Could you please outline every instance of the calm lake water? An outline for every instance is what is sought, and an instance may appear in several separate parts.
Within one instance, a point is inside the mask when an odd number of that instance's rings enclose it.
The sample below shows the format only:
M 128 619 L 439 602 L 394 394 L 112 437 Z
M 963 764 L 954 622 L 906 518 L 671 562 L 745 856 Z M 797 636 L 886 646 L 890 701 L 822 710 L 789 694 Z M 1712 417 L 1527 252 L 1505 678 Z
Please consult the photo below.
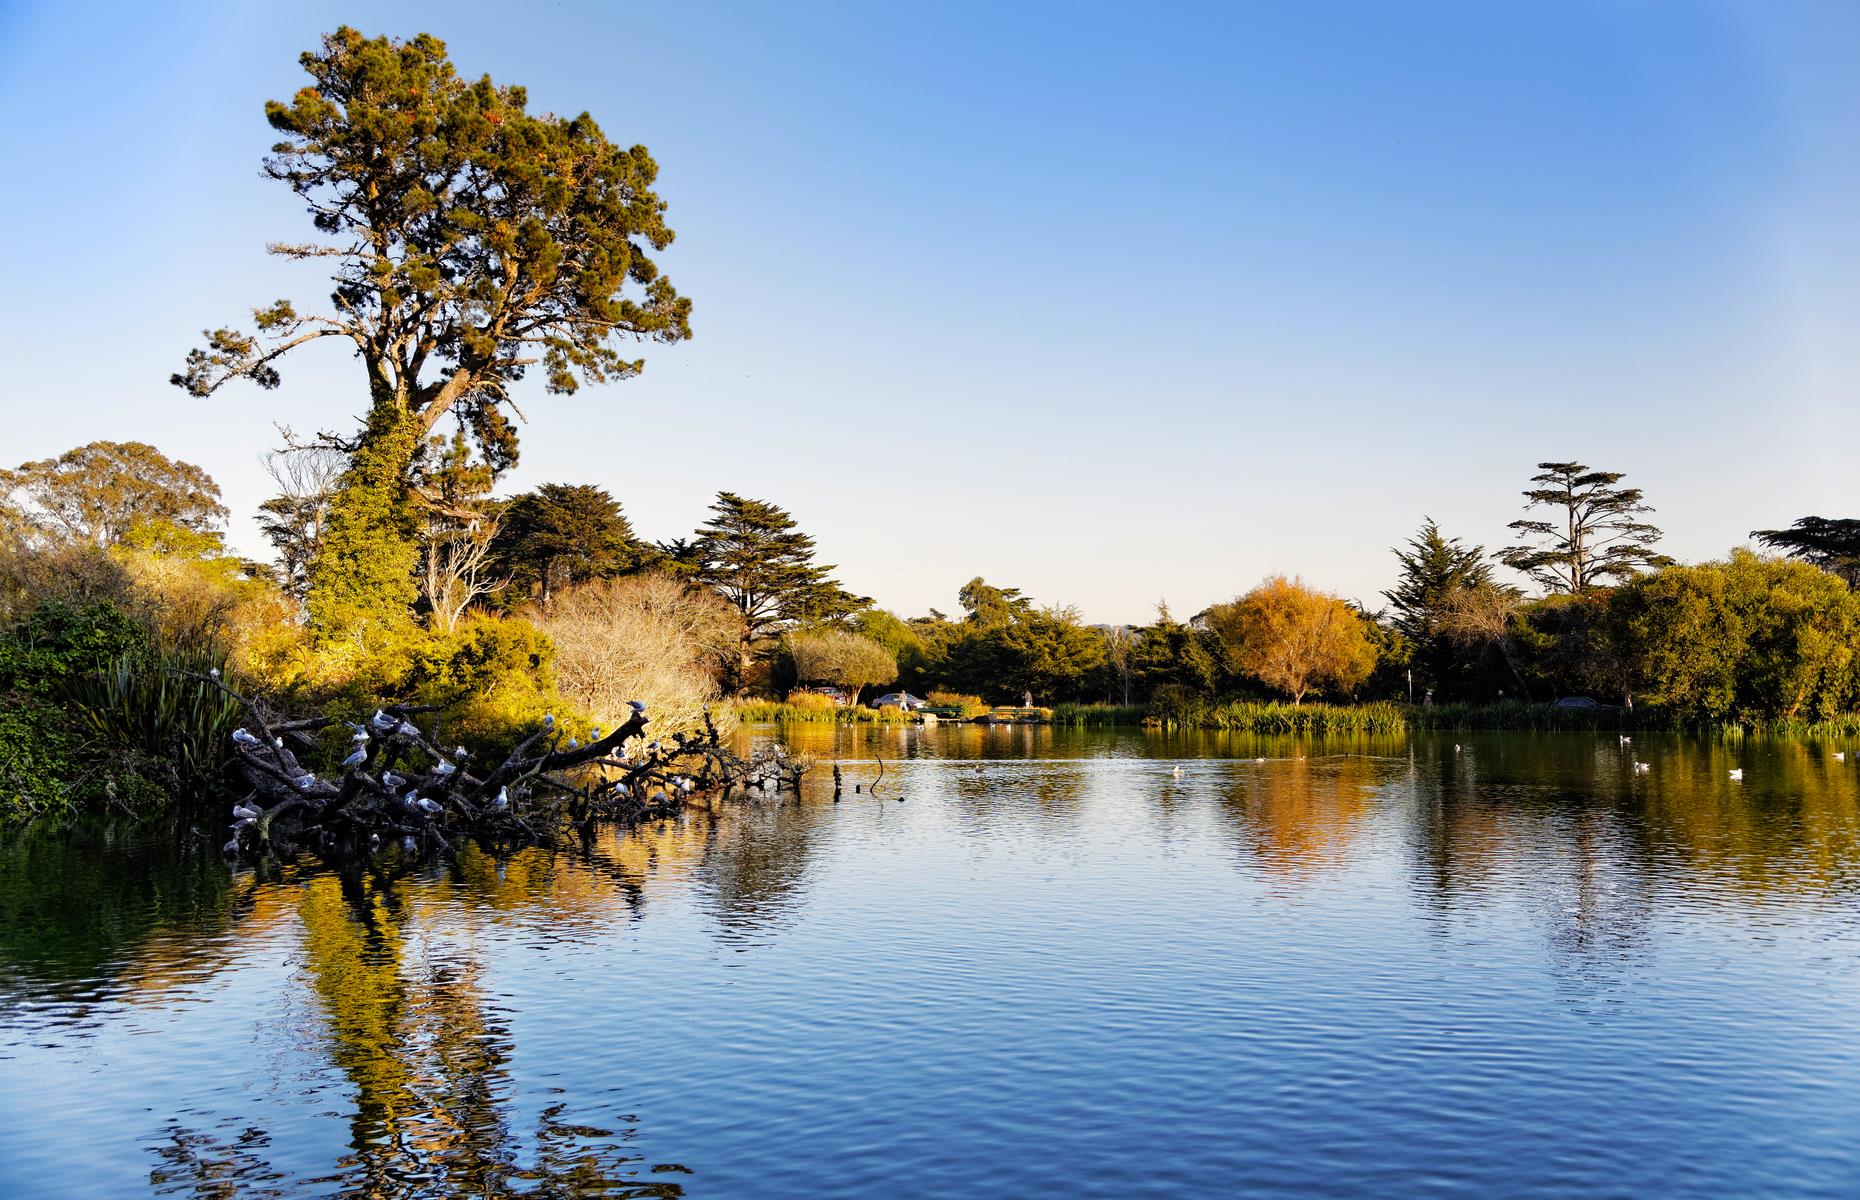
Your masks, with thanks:
M 306 861 L 262 876 L 221 864 L 218 829 L 177 855 L 170 836 L 16 837 L 0 844 L 0 1196 L 607 1195 L 650 1197 L 1615 1196 L 1860 1196 L 1860 766 L 1816 745 L 1580 735 L 1499 735 L 1333 742 L 965 728 L 873 732 L 807 728 L 789 735 L 796 747 L 865 781 L 886 761 L 881 794 L 833 801 L 824 764 L 803 802 L 691 815 L 571 852 L 376 864 L 341 875 Z

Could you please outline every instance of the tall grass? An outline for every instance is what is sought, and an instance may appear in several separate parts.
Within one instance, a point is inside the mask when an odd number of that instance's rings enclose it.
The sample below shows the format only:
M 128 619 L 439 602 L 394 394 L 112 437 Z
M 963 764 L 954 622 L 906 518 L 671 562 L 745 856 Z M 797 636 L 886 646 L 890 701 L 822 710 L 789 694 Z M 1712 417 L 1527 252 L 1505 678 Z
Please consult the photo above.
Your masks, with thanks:
M 1229 701 L 1216 703 L 1189 702 L 1172 706 L 1169 711 L 1152 713 L 1151 723 L 1167 728 L 1196 728 L 1271 734 L 1388 734 L 1404 732 L 1406 725 L 1401 707 L 1383 701 L 1360 705 L 1336 705 L 1317 703 L 1294 705 L 1281 702 Z
M 825 703 L 818 704 L 802 702 L 753 700 L 736 702 L 728 708 L 740 722 L 748 724 L 913 724 L 921 718 L 890 707 L 876 710 L 865 706 L 843 707 L 821 698 Z
M 98 753 L 139 760 L 167 775 L 171 783 L 182 788 L 211 782 L 227 755 L 230 734 L 244 715 L 239 703 L 220 689 L 192 675 L 203 676 L 224 666 L 224 656 L 211 649 L 155 646 L 121 655 L 97 670 L 74 677 L 65 688 L 65 699 Z
M 1141 705 L 1083 704 L 1061 703 L 1051 709 L 1051 723 L 1057 726 L 1084 728 L 1138 726 L 1144 724 L 1149 710 Z

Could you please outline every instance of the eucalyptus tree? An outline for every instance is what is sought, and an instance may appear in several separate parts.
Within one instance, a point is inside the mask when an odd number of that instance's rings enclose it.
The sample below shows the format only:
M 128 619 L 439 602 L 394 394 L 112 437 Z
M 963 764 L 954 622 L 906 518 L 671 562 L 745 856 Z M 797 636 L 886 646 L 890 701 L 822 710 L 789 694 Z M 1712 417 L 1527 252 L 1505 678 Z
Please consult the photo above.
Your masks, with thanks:
M 1553 510 L 1554 520 L 1523 518 L 1508 525 L 1522 535 L 1520 543 L 1499 553 L 1500 561 L 1524 574 L 1549 592 L 1582 593 L 1610 582 L 1621 582 L 1645 568 L 1671 565 L 1673 560 L 1653 549 L 1662 535 L 1658 528 L 1638 518 L 1652 511 L 1639 488 L 1617 487 L 1625 473 L 1592 470 L 1578 462 L 1542 462 L 1531 482 L 1537 486 L 1524 490 L 1527 511 L 1543 507 Z
M 158 522 L 201 534 L 216 528 L 227 516 L 218 485 L 203 468 L 170 458 L 148 443 L 99 441 L 66 451 L 57 457 L 23 463 L 15 471 L 0 470 L 0 508 L 11 511 L 0 523 L 30 537 L 104 547 L 119 543 L 135 526 Z
M 194 395 L 207 396 L 236 378 L 276 389 L 283 357 L 310 343 L 332 338 L 352 349 L 366 379 L 367 410 L 358 433 L 337 440 L 349 462 L 311 569 L 310 617 L 320 635 L 356 635 L 409 621 L 415 595 L 416 519 L 412 482 L 421 449 L 443 417 L 455 417 L 496 473 L 517 460 L 512 386 L 536 368 L 551 394 L 636 375 L 644 363 L 621 352 L 628 339 L 671 343 L 690 336 L 690 307 L 651 257 L 674 239 L 654 185 L 658 168 L 644 146 L 621 147 L 609 141 L 591 116 L 531 115 L 524 87 L 461 78 L 442 41 L 426 33 L 405 41 L 363 35 L 345 25 L 300 58 L 310 81 L 289 100 L 268 102 L 266 119 L 282 136 L 264 162 L 264 174 L 292 189 L 308 210 L 317 239 L 269 247 L 288 259 L 330 261 L 334 286 L 326 309 L 310 313 L 284 298 L 254 310 L 251 329 L 213 329 L 171 381 Z

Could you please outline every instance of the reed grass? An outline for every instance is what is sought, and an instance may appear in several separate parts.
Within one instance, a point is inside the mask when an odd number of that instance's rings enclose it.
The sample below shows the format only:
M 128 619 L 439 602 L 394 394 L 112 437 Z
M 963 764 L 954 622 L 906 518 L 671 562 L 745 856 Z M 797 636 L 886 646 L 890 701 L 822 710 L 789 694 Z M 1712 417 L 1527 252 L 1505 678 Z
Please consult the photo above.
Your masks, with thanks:
M 905 724 L 917 722 L 920 718 L 913 714 L 906 714 L 895 708 L 874 709 L 861 705 L 847 708 L 839 705 L 750 700 L 738 702 L 729 707 L 739 722 L 747 724 Z

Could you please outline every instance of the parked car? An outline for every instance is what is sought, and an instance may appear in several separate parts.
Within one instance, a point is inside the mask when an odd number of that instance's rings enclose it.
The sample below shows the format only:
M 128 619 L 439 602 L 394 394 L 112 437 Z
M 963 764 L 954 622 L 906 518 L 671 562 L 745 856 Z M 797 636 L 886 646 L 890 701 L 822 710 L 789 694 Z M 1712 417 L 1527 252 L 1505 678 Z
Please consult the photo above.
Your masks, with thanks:
M 1555 700 L 1553 707 L 1583 710 L 1606 710 L 1618 708 L 1619 706 L 1600 703 L 1587 696 L 1567 696 Z
M 876 709 L 895 707 L 907 712 L 917 711 L 925 707 L 926 701 L 907 692 L 889 693 L 870 702 L 869 707 Z

